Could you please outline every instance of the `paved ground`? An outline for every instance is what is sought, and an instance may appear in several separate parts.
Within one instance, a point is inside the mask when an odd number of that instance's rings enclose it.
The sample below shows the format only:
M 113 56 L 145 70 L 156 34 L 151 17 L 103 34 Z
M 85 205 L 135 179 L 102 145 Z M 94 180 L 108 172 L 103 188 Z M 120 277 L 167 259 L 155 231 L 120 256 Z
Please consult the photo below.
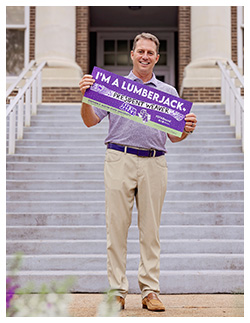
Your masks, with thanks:
M 140 295 L 129 294 L 126 299 L 125 310 L 120 312 L 120 317 L 244 317 L 244 295 L 218 294 L 207 295 L 203 294 L 177 295 L 161 295 L 160 297 L 166 308 L 166 312 L 151 312 L 141 307 L 141 299 Z M 103 299 L 103 294 L 74 294 L 70 309 L 71 316 L 78 317 L 92 317 L 96 316 L 97 310 L 99 305 Z

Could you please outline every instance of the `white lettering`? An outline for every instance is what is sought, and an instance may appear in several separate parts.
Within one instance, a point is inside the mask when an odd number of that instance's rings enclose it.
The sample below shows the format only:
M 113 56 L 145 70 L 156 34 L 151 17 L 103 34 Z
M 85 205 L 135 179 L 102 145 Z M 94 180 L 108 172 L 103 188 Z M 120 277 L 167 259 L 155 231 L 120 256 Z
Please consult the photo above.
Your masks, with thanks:
M 107 79 L 105 74 L 103 74 L 101 81 L 104 82 L 109 83 L 111 76 L 108 76 Z
M 158 101 L 159 95 L 158 93 L 154 93 L 153 100 L 154 100 Z
M 147 98 L 152 99 L 152 95 L 155 94 L 151 91 L 149 91 Z
M 123 81 L 121 88 L 125 90 L 126 90 L 125 83 L 127 82 Z
M 143 88 L 137 89 L 137 86 L 135 85 L 133 93 L 135 93 L 139 95 L 141 95 L 142 89 Z
M 145 89 L 144 88 L 141 95 L 144 97 L 148 97 L 147 96 L 148 91 Z
M 117 86 L 115 87 L 119 87 L 118 77 L 117 79 L 116 77 L 115 81 L 113 81 L 112 85 Z
M 176 100 L 172 100 L 171 103 L 171 107 L 176 108 L 176 105 L 173 104 L 178 102 Z
M 170 99 L 168 97 L 164 102 L 164 104 L 168 104 L 166 105 L 170 106 Z
M 185 103 L 178 102 L 176 109 L 180 109 L 182 112 L 182 105 Z

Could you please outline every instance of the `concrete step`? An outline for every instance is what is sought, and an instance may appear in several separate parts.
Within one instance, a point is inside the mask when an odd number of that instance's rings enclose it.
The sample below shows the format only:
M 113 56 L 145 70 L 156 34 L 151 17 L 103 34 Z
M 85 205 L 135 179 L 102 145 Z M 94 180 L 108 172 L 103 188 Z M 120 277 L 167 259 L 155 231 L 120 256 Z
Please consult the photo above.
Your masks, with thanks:
M 7 255 L 14 255 L 17 249 L 27 255 L 41 255 L 62 254 L 64 255 L 73 253 L 78 255 L 99 254 L 106 254 L 106 239 L 89 239 L 83 240 L 71 239 L 73 240 L 66 239 L 60 240 L 56 239 L 50 240 L 42 239 L 44 240 L 17 240 L 12 240 L 8 239 L 6 245 Z M 239 239 L 181 239 L 161 239 L 161 254 L 191 254 L 195 253 L 204 254 L 244 254 L 244 241 Z M 139 242 L 138 239 L 128 239 L 127 246 L 128 254 L 140 252 Z
M 93 239 L 105 239 L 106 235 L 106 226 L 77 226 L 35 226 L 7 226 L 7 235 L 9 240 L 19 240 L 20 238 L 24 240 L 42 239 L 46 240 L 63 239 L 75 239 L 76 237 L 85 240 L 90 238 Z M 160 228 L 160 237 L 163 239 L 178 239 L 179 236 L 183 239 L 229 239 L 238 240 L 243 238 L 243 226 L 223 226 L 219 225 L 213 226 L 174 226 L 162 225 Z M 129 228 L 128 239 L 138 239 L 138 230 L 137 226 L 132 226 Z
M 7 191 L 6 198 L 7 201 L 73 201 L 105 201 L 105 190 L 96 190 L 98 189 L 90 190 L 51 190 L 33 190 L 32 193 L 28 190 L 13 190 Z M 166 195 L 165 202 L 182 200 L 195 202 L 196 201 L 238 201 L 244 199 L 244 191 L 226 190 L 228 191 L 192 191 L 168 191 Z
M 96 180 L 92 179 L 88 180 L 27 180 L 22 180 L 7 180 L 6 185 L 6 190 L 25 190 L 29 191 L 38 190 L 61 190 L 59 189 L 68 190 L 105 190 L 104 180 Z M 201 191 L 205 186 L 207 191 L 213 190 L 239 190 L 244 191 L 244 180 L 217 180 L 206 182 L 208 181 L 196 180 L 187 180 L 181 179 L 178 181 L 177 179 L 173 180 L 169 179 L 167 185 L 169 191 L 184 191 L 188 190 L 195 191 Z
M 175 293 L 179 294 L 192 293 L 200 293 L 202 288 L 202 293 L 244 293 L 244 285 L 243 270 L 191 270 L 171 271 L 161 270 L 160 281 L 161 293 L 166 294 L 170 294 Z M 30 281 L 34 282 L 33 292 L 38 291 L 43 283 L 49 283 L 52 281 L 65 281 L 66 278 L 74 276 L 76 279 L 76 284 L 71 288 L 70 292 L 91 292 L 89 293 L 103 292 L 109 288 L 107 277 L 106 270 L 93 272 L 94 271 L 50 271 L 27 271 L 19 271 L 16 282 L 21 285 L 27 285 Z M 138 285 L 138 272 L 137 271 L 127 271 L 127 275 L 130 287 L 130 293 L 140 293 Z
M 47 139 L 40 137 L 38 141 L 33 138 L 29 139 L 24 139 L 20 141 L 17 141 L 16 146 L 19 147 L 19 146 L 26 147 L 24 146 L 31 147 L 35 146 L 38 147 L 66 147 L 70 146 L 70 147 L 74 146 L 79 147 L 79 146 L 88 147 L 99 147 L 103 142 L 103 138 L 99 139 L 87 138 L 77 138 L 72 139 L 68 137 L 66 138 L 61 138 L 56 140 L 51 138 Z M 173 144 L 169 143 L 168 150 L 171 147 L 176 147 L 183 146 L 189 148 L 196 146 L 200 147 L 209 146 L 207 147 L 228 146 L 241 146 L 241 141 L 234 138 L 230 139 L 209 139 L 191 139 L 187 141 L 183 141 L 177 144 Z
M 21 213 L 18 212 L 14 213 L 7 213 L 6 224 L 12 226 L 19 225 L 32 226 L 50 225 L 49 226 L 57 225 L 61 226 L 82 225 L 105 225 L 105 212 L 98 212 L 94 213 L 90 212 L 72 213 L 58 213 L 54 212 L 41 213 L 37 212 L 31 213 Z M 208 212 L 204 213 L 197 211 L 187 212 L 181 213 L 164 211 L 166 212 L 162 212 L 161 221 L 161 225 L 234 225 L 244 225 L 244 212 Z M 132 225 L 137 225 L 137 212 L 135 209 L 132 213 Z
M 162 254 L 160 258 L 161 268 L 165 270 L 243 270 L 244 266 L 244 258 L 243 254 L 175 254 Z M 71 253 L 73 254 L 61 255 L 24 255 L 22 260 L 22 270 L 26 271 L 27 270 L 41 271 L 46 270 L 56 270 L 97 271 L 103 270 L 106 266 L 107 258 L 105 254 L 96 254 L 82 255 Z M 140 256 L 137 254 L 129 254 L 127 257 L 127 270 L 136 270 L 139 266 Z M 7 269 L 9 271 L 14 259 L 14 256 L 7 256 Z
M 104 201 L 90 201 L 84 202 L 80 201 L 18 201 L 18 203 L 15 201 L 8 201 L 6 207 L 7 213 L 18 212 L 27 212 L 27 213 L 40 211 L 41 212 L 82 212 L 83 209 L 87 212 L 97 212 L 101 210 L 105 210 L 105 205 Z M 163 211 L 176 212 L 183 212 L 195 209 L 197 209 L 201 212 L 226 212 L 229 210 L 232 212 L 243 212 L 244 208 L 243 200 L 236 201 L 238 200 L 232 201 L 231 200 L 225 201 L 211 201 L 213 200 L 205 201 L 187 201 L 185 200 L 181 201 L 175 200 L 177 201 L 167 201 L 163 206 Z
M 97 171 L 91 171 L 93 170 L 85 171 L 44 171 L 46 170 L 40 171 L 27 171 L 20 170 L 20 171 L 11 170 L 6 172 L 6 176 L 7 180 L 11 180 L 24 181 L 29 180 L 33 181 L 38 180 L 72 180 L 70 181 L 79 180 L 104 180 L 103 170 Z M 244 174 L 243 170 L 225 171 L 191 171 L 174 171 L 169 168 L 168 175 L 168 181 L 175 180 L 183 180 L 181 181 L 190 180 L 195 180 L 207 181 L 207 182 L 220 180 L 223 181 L 229 181 L 244 180 Z
M 87 128 L 84 124 L 78 123 L 71 126 L 69 124 L 67 128 L 66 125 L 62 126 L 57 124 L 53 126 L 51 125 L 46 126 L 46 122 L 42 125 L 33 125 L 33 123 L 31 127 L 25 127 L 24 133 L 33 133 L 40 132 L 52 134 L 59 133 L 63 134 L 69 132 L 74 132 L 78 134 L 85 134 L 91 138 L 91 133 L 102 132 L 105 138 L 108 132 L 108 125 L 107 123 L 103 125 L 101 123 L 91 128 Z M 215 133 L 217 134 L 231 133 L 235 134 L 235 127 L 231 126 L 228 124 L 224 125 L 210 124 L 208 125 L 205 123 L 196 127 L 195 133 L 191 136 L 197 136 L 203 134 L 207 137 L 210 133 L 215 135 Z M 8 124 L 6 127 L 8 131 Z
M 7 156 L 7 162 L 54 162 L 72 162 L 77 163 L 75 162 L 81 163 L 94 161 L 92 162 L 104 162 L 105 157 L 103 152 L 103 154 L 98 153 L 94 154 L 90 154 L 88 153 L 84 154 L 68 155 L 70 154 L 65 155 L 59 154 L 61 155 L 52 154 L 54 155 L 48 154 L 22 154 Z M 233 161 L 244 161 L 244 155 L 241 153 L 235 153 L 229 154 L 225 153 L 207 154 L 194 153 L 188 156 L 189 162 L 195 162 L 197 163 L 202 162 L 206 162 L 210 161 L 212 162 L 221 161 L 219 162 L 226 161 L 224 162 Z M 186 153 L 182 153 L 180 150 L 180 153 L 176 154 L 171 153 L 167 154 L 166 159 L 168 163 L 174 162 L 179 159 L 179 160 L 186 159 Z
M 42 139 L 47 140 L 51 139 L 54 140 L 64 140 L 65 138 L 73 140 L 77 140 L 82 138 L 84 140 L 99 140 L 103 141 L 103 140 L 107 135 L 107 131 L 96 131 L 91 133 L 91 137 L 87 132 L 79 131 L 78 132 L 78 133 L 74 131 L 70 132 L 71 131 L 65 131 L 64 133 L 42 132 L 41 132 L 26 128 L 24 133 L 24 137 L 22 138 L 29 140 L 33 139 L 34 140 L 38 140 Z M 235 137 L 234 129 L 232 129 L 232 131 L 217 133 L 216 134 L 211 132 L 205 133 L 203 134 L 204 138 L 209 138 L 207 139 L 200 139 L 203 140 L 207 140 L 205 141 L 213 140 L 217 141 L 224 140 L 236 140 Z M 188 141 L 190 143 L 197 140 L 197 138 L 193 136 L 189 136 Z M 181 142 L 177 144 L 181 144 Z
M 96 153 L 104 155 L 106 150 L 106 146 L 102 145 L 102 146 L 72 146 L 64 144 L 66 145 L 62 146 L 31 146 L 22 146 L 16 145 L 16 154 L 50 154 L 54 155 L 63 154 L 63 155 L 67 154 L 71 155 L 72 154 L 94 154 Z M 202 147 L 203 146 L 189 147 L 185 146 L 185 147 L 178 146 L 174 146 L 168 147 L 169 154 L 188 153 L 191 155 L 194 154 L 217 154 L 215 153 L 224 154 L 229 154 L 242 153 L 242 147 L 239 145 L 235 145 L 230 147 L 226 146 L 220 146 L 216 147 L 212 146 Z
M 65 162 L 41 162 L 43 163 L 35 162 L 21 162 L 17 163 L 7 162 L 7 171 L 13 170 L 18 171 L 81 171 L 103 171 L 104 166 L 103 162 L 87 162 L 83 163 Z M 168 171 L 176 171 L 181 169 L 181 171 L 191 171 L 189 172 L 198 171 L 209 171 L 213 172 L 218 171 L 238 171 L 244 169 L 244 165 L 243 161 L 227 162 L 204 162 L 196 164 L 188 162 L 183 163 L 183 162 L 168 163 Z

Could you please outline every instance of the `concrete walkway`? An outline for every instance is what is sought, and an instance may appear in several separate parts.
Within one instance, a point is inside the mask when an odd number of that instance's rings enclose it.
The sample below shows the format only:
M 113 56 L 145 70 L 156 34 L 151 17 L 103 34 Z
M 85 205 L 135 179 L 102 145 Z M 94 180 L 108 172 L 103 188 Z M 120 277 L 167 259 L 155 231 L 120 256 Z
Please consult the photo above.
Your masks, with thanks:
M 120 312 L 120 317 L 244 317 L 244 295 L 224 294 L 199 294 L 177 295 L 161 295 L 160 298 L 166 308 L 166 312 L 151 312 L 141 307 L 141 295 L 129 294 L 126 299 L 125 310 Z M 72 302 L 70 306 L 70 315 L 76 317 L 92 317 L 96 316 L 97 310 L 99 305 L 103 299 L 103 294 L 74 294 Z

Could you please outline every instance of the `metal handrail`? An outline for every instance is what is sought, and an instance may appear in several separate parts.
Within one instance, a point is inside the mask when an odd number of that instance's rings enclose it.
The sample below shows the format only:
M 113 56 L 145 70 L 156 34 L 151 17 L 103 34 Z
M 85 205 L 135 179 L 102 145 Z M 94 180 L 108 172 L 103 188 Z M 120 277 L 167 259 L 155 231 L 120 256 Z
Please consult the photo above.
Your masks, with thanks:
M 8 97 L 17 86 L 19 83 L 33 66 L 35 64 L 35 60 L 32 60 L 25 69 L 24 69 L 15 82 L 10 85 L 6 92 L 6 100 Z
M 15 154 L 16 126 L 16 118 L 17 116 L 17 139 L 23 139 L 23 127 L 24 119 L 23 121 L 24 111 L 24 96 L 25 98 L 25 126 L 30 126 L 31 106 L 32 103 L 32 112 L 34 116 L 37 112 L 37 103 L 42 101 L 42 78 L 41 74 L 43 69 L 47 63 L 43 61 L 33 72 L 31 78 L 27 79 L 25 84 L 23 87 L 18 89 L 18 94 L 14 98 L 10 98 L 10 103 L 6 110 L 6 118 L 10 117 L 9 118 L 9 154 Z M 24 78 L 24 74 L 23 77 L 19 76 L 19 82 Z M 16 106 L 18 106 L 18 112 L 16 116 Z M 16 88 L 12 86 L 11 89 L 12 89 L 10 93 Z M 32 102 L 31 101 L 31 91 L 32 93 Z
M 235 126 L 235 130 L 236 138 L 242 140 L 242 149 L 244 152 L 244 101 L 241 95 L 241 88 L 236 86 L 235 79 L 238 79 L 242 87 L 244 87 L 244 78 L 240 74 L 238 70 L 236 65 L 231 61 L 226 62 L 226 65 L 219 61 L 216 62 L 220 69 L 222 74 L 221 81 L 221 102 L 225 104 L 226 114 L 230 115 L 230 125 Z M 235 76 L 231 77 L 230 74 L 230 67 Z
M 242 87 L 244 87 L 244 78 L 240 73 L 237 67 L 233 61 L 232 60 L 228 60 L 228 63 L 233 71 L 240 82 Z
M 243 100 L 239 93 L 236 89 L 236 87 L 234 83 L 232 81 L 229 75 L 228 74 L 226 69 L 220 61 L 217 62 L 217 63 L 220 68 L 220 69 L 229 85 L 231 90 L 233 91 L 234 95 L 240 104 L 241 107 L 244 112 L 244 105 Z
M 31 77 L 26 83 L 22 89 L 15 97 L 8 107 L 6 111 L 6 117 L 7 117 L 13 108 L 24 94 L 25 94 L 26 90 L 30 87 L 32 82 L 36 79 L 39 73 L 44 67 L 46 64 L 46 62 L 44 62 L 40 64 L 32 75 Z

